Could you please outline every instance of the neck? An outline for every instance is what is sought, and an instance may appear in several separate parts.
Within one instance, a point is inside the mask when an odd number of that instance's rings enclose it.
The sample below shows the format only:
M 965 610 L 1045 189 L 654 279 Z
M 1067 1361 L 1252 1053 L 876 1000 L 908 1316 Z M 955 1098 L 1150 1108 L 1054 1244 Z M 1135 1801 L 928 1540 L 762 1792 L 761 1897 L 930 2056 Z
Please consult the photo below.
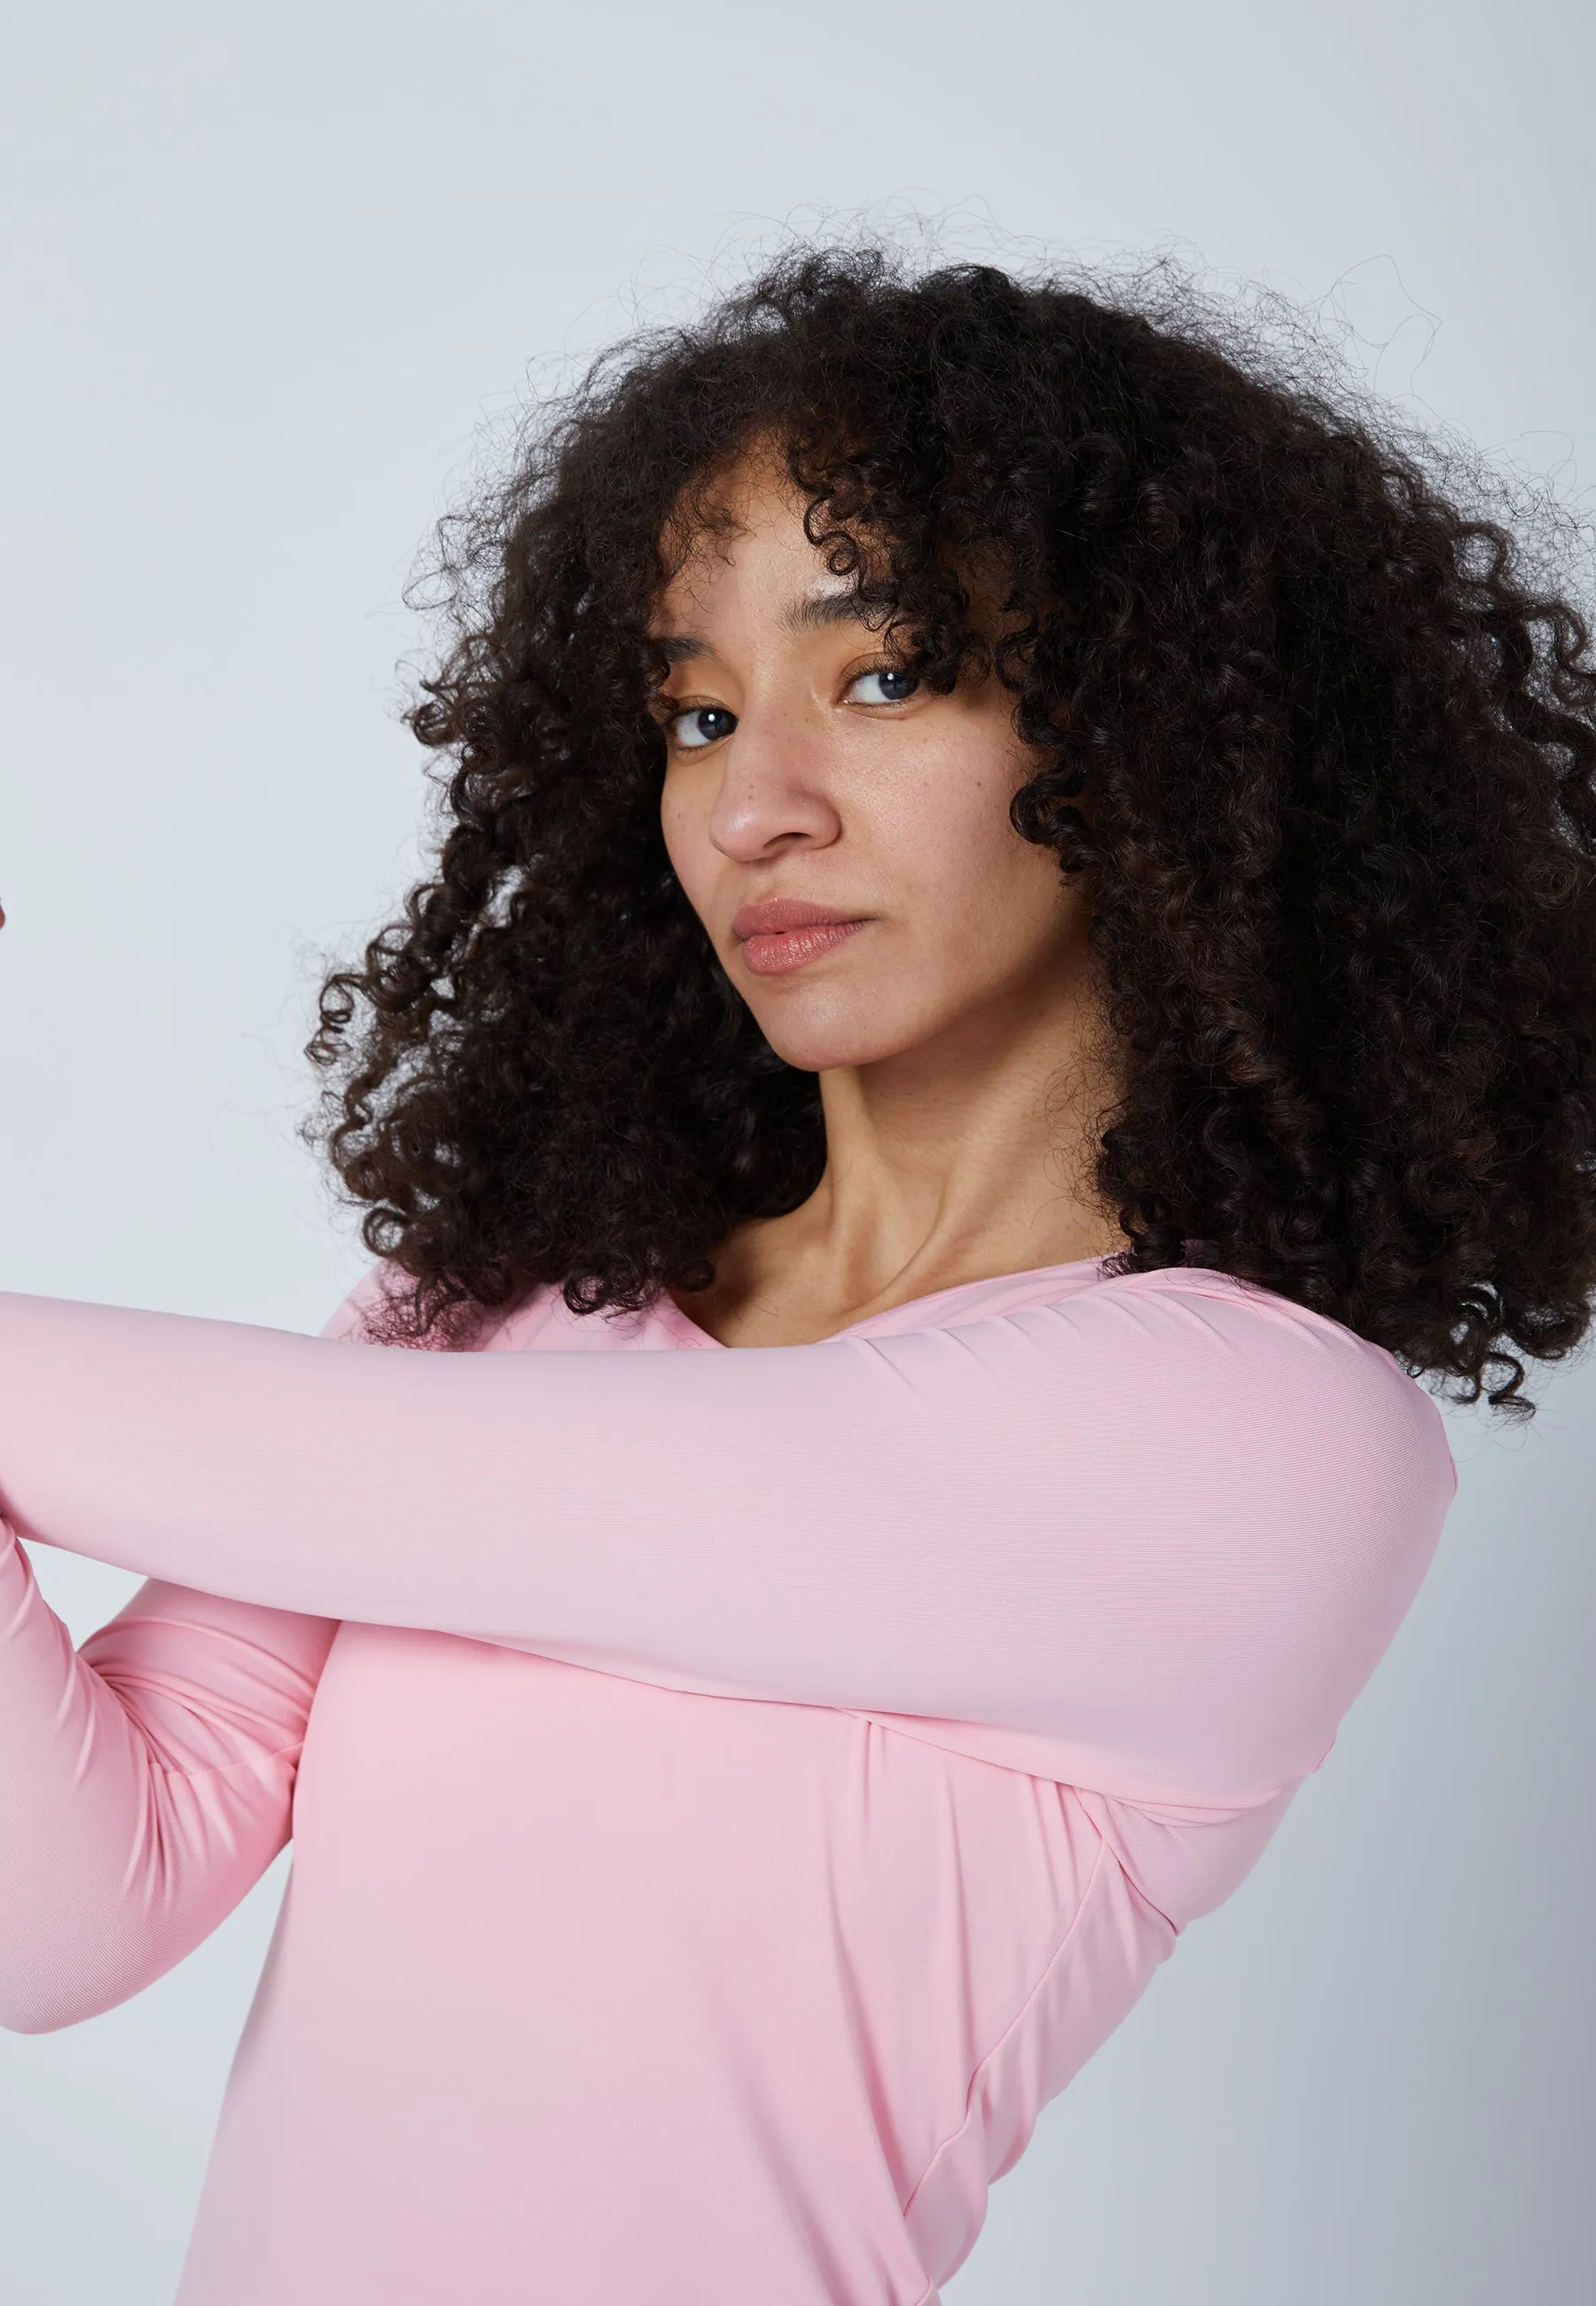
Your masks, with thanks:
M 1033 1016 L 970 1017 L 931 1043 L 865 1066 L 824 1071 L 819 1078 L 827 1138 L 827 1166 L 814 1194 L 788 1216 L 740 1226 L 718 1254 L 715 1288 L 682 1302 L 696 1319 L 730 1342 L 796 1341 L 962 1282 L 1107 1254 L 1124 1244 L 1116 1223 L 1097 1200 L 1090 1171 L 1108 1095 L 1088 1013 L 1079 1004 L 1062 1015 L 1056 997 Z

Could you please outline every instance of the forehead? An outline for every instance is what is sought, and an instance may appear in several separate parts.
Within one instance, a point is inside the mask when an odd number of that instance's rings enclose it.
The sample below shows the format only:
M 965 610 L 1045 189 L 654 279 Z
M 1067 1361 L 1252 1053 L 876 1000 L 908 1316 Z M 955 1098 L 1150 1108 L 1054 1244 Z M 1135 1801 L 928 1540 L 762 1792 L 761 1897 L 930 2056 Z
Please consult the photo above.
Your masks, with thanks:
M 772 627 L 789 638 L 844 624 L 879 621 L 858 606 L 856 577 L 833 574 L 824 550 L 812 542 L 804 526 L 808 500 L 781 472 L 764 465 L 738 468 L 696 508 L 692 533 L 667 540 L 673 571 L 654 602 L 649 627 L 673 662 L 707 653 L 706 631 L 727 619 Z
M 804 529 L 807 500 L 781 471 L 764 460 L 740 463 L 725 474 L 685 492 L 668 517 L 661 542 L 661 557 L 670 575 L 661 597 L 697 594 L 721 586 L 728 576 L 754 565 L 789 560 L 800 564 L 819 559 Z

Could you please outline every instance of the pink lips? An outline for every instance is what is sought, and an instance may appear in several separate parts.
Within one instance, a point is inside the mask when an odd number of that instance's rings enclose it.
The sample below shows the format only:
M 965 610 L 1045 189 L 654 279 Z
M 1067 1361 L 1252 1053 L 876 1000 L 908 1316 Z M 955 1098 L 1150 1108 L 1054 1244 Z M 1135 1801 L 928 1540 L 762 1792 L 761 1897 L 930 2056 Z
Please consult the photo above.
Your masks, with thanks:
M 753 974 L 772 975 L 798 968 L 834 948 L 866 924 L 862 918 L 841 916 L 835 910 L 792 899 L 767 901 L 742 907 L 732 919 L 731 930 L 741 944 L 743 960 Z

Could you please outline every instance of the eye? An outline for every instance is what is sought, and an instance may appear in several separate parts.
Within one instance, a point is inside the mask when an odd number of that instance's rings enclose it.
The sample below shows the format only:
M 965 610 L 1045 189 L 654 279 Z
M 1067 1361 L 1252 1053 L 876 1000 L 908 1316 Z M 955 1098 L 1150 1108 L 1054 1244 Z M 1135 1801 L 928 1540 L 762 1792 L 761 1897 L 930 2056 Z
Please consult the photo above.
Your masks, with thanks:
M 872 669 L 857 676 L 849 685 L 847 694 L 850 701 L 868 705 L 892 705 L 906 701 L 915 694 L 920 685 L 919 677 L 900 668 L 885 666 Z
M 674 715 L 665 725 L 673 741 L 682 749 L 698 749 L 716 742 L 731 733 L 737 724 L 737 716 L 725 708 L 713 706 L 690 709 Z

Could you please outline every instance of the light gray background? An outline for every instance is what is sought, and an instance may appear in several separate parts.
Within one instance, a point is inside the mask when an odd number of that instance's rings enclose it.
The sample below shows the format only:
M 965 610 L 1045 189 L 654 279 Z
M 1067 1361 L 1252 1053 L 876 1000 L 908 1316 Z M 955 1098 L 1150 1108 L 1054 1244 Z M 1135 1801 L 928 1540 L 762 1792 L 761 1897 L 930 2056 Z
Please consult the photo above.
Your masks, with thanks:
M 13 11 L 0 61 L 4 201 L 0 768 L 3 1278 L 9 1286 L 314 1328 L 360 1264 L 294 1135 L 308 991 L 320 952 L 347 949 L 410 874 L 422 757 L 395 721 L 394 662 L 415 636 L 398 596 L 415 547 L 465 467 L 477 423 L 514 404 L 530 358 L 584 352 L 645 312 L 680 309 L 719 253 L 811 209 L 951 211 L 950 244 L 978 247 L 988 226 L 1088 257 L 1174 238 L 1210 264 L 1346 312 L 1383 387 L 1575 491 L 1596 457 L 1590 137 L 1596 20 L 1582 4 L 1079 5 L 623 5 L 278 0 L 271 8 L 56 4 Z M 1591 2294 L 1591 1641 L 1596 1372 L 1541 1375 L 1541 1415 L 1527 1436 L 1495 1439 L 1477 1414 L 1453 1422 L 1463 1483 L 1438 1566 L 1399 1640 L 1255 1875 L 1223 1913 L 1196 1926 L 1135 2015 L 1045 2121 L 950 2296 L 954 2305 L 1557 2306 Z M 163 2306 L 171 2298 L 219 2094 L 281 1887 L 282 1866 L 183 1968 L 130 2005 L 63 2036 L 0 2039 L 0 2293 L 18 2306 Z M 135 1581 L 45 1553 L 46 1588 L 81 1635 L 118 1606 Z

